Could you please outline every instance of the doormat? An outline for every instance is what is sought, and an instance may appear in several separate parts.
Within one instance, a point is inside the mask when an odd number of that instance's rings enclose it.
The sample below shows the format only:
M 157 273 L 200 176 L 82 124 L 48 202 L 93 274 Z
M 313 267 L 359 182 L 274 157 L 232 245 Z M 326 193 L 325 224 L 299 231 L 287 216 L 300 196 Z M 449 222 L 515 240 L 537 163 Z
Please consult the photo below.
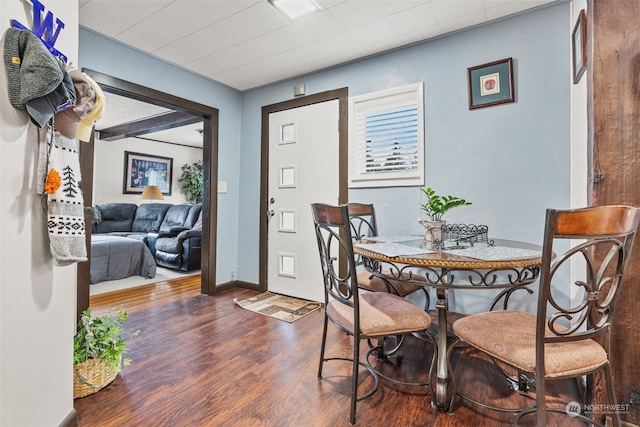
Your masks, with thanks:
M 269 292 L 267 292 L 239 301 L 235 298 L 232 300 L 235 304 L 245 309 L 291 323 L 320 308 L 322 304 L 317 302 L 305 300 Z

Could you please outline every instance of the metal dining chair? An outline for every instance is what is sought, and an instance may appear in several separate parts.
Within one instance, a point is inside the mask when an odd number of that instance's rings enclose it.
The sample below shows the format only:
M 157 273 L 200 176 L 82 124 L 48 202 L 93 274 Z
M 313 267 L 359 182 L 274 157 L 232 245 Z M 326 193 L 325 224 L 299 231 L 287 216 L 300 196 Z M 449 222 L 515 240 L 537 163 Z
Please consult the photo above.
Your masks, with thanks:
M 318 373 L 318 377 L 322 378 L 323 366 L 325 362 L 333 360 L 351 361 L 352 365 L 351 384 L 351 403 L 349 420 L 351 424 L 355 423 L 357 402 L 370 396 L 379 388 L 379 374 L 365 361 L 360 361 L 360 341 L 415 332 L 424 332 L 431 324 L 431 317 L 418 306 L 396 295 L 386 292 L 369 292 L 363 293 L 359 291 L 351 230 L 351 225 L 347 206 L 331 206 L 317 203 L 311 205 L 313 218 L 323 275 L 325 307 L 323 332 Z M 350 357 L 338 356 L 329 357 L 325 356 L 328 325 L 329 321 L 341 331 L 353 337 L 353 352 Z M 374 385 L 367 391 L 358 396 L 359 366 L 365 367 L 374 378 Z
M 624 275 L 640 220 L 640 208 L 624 206 L 602 206 L 570 210 L 547 209 L 544 236 L 537 313 L 509 310 L 488 312 L 471 315 L 458 320 L 453 325 L 454 332 L 465 342 L 490 356 L 500 366 L 500 361 L 528 378 L 531 386 L 535 387 L 535 404 L 522 408 L 505 409 L 482 403 L 458 391 L 459 396 L 487 408 L 516 413 L 515 426 L 523 415 L 536 412 L 538 426 L 547 426 L 547 412 L 567 413 L 567 406 L 549 407 L 546 401 L 547 381 L 585 376 L 603 369 L 608 402 L 615 409 L 616 401 L 610 354 L 611 342 L 611 326 L 615 312 L 615 303 L 623 283 Z M 586 278 L 570 284 L 565 283 L 565 276 L 575 261 L 585 266 Z M 582 299 L 574 303 L 567 302 L 570 285 L 582 294 Z M 586 417 L 583 411 L 576 411 L 570 414 L 590 423 L 595 421 Z M 620 426 L 620 414 L 613 412 L 613 426 Z

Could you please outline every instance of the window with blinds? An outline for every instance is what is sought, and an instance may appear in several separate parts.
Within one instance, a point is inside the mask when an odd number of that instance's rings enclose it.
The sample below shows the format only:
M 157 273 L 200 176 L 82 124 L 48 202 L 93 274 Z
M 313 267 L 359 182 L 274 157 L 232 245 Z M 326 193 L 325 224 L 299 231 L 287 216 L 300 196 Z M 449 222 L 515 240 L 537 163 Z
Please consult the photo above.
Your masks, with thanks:
M 419 83 L 403 87 L 358 96 L 350 98 L 350 136 L 349 140 L 350 150 L 350 187 L 407 186 L 424 185 L 424 167 L 423 84 Z

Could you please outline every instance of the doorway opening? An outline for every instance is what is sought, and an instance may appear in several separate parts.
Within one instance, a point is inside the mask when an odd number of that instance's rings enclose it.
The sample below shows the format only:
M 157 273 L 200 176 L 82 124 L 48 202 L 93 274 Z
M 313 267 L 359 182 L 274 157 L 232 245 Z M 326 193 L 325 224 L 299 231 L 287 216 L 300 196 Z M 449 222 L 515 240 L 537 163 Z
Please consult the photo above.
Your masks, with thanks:
M 201 294 L 212 294 L 216 292 L 215 280 L 216 262 L 217 208 L 217 194 L 218 110 L 210 107 L 113 77 L 93 70 L 81 70 L 94 79 L 105 93 L 114 94 L 168 109 L 180 114 L 195 116 L 201 121 L 203 143 L 202 147 L 203 183 L 202 218 L 201 279 Z M 80 154 L 83 177 L 83 191 L 85 199 L 85 206 L 91 206 L 93 202 L 93 178 L 94 136 L 90 142 L 81 146 Z M 79 318 L 82 311 L 89 306 L 89 292 L 90 262 L 78 263 L 78 287 L 77 310 Z M 90 248 L 91 221 L 86 225 L 88 246 Z M 113 175 L 118 179 L 124 175 L 116 169 Z M 178 188 L 177 179 L 174 179 L 174 186 Z

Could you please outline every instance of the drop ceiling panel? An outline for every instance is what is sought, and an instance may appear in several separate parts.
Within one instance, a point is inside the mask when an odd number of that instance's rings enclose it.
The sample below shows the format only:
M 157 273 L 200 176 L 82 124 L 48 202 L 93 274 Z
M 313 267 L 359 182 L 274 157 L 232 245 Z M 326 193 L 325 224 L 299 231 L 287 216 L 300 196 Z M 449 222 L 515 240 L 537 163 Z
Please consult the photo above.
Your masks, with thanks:
M 215 53 L 198 59 L 198 60 L 190 62 L 188 64 L 189 69 L 202 75 L 213 76 L 217 74 L 234 68 L 234 64 L 232 63 L 222 54 Z
M 123 31 L 142 22 L 148 17 L 170 4 L 172 2 L 167 0 L 141 1 L 113 0 L 90 0 L 79 7 L 79 18 L 80 24 L 97 32 L 108 36 L 114 38 Z
M 387 46 L 391 46 L 398 43 L 398 36 L 386 18 L 381 18 L 379 20 L 362 25 L 349 31 L 356 40 L 365 48 L 368 53 L 379 51 L 370 47 L 380 44 L 379 43 L 387 41 Z
M 424 0 L 401 0 L 389 1 L 381 0 L 376 2 L 380 10 L 385 16 L 389 16 L 399 12 L 413 8 L 419 6 L 430 3 L 432 0 L 422 1 Z
M 145 51 L 152 52 L 162 47 L 222 20 L 257 2 L 241 2 L 237 4 L 233 2 L 180 1 L 176 1 L 134 27 L 130 28 L 119 35 L 118 40 L 128 44 L 136 44 Z M 153 33 L 153 37 L 148 36 Z
M 292 22 L 274 8 L 265 0 L 165 0 L 143 1 L 108 0 L 80 0 L 80 24 L 89 29 L 239 90 L 246 90 L 313 71 L 309 66 L 313 64 L 324 67 L 335 65 L 477 25 L 534 7 L 562 0 L 318 0 L 323 9 Z
M 486 18 L 490 20 L 495 19 L 531 8 L 543 3 L 535 0 L 521 0 L 516 2 L 505 0 L 494 1 L 490 0 L 485 0 L 485 4 L 486 10 L 485 9 Z
M 429 5 L 436 17 L 438 22 L 442 23 L 465 16 L 478 13 L 483 11 L 483 3 L 476 0 L 459 0 L 455 1 L 445 0 L 433 0 Z
M 387 17 L 387 20 L 393 28 L 396 33 L 400 35 L 420 31 L 428 32 L 430 28 L 439 28 L 439 23 L 441 21 L 433 12 L 429 4 L 424 4 L 401 12 L 396 13 Z
M 328 13 L 332 15 L 338 22 L 342 24 L 344 28 L 351 28 L 356 27 L 378 20 L 384 16 L 378 7 L 377 2 L 354 2 L 353 1 L 343 3 L 328 10 Z

